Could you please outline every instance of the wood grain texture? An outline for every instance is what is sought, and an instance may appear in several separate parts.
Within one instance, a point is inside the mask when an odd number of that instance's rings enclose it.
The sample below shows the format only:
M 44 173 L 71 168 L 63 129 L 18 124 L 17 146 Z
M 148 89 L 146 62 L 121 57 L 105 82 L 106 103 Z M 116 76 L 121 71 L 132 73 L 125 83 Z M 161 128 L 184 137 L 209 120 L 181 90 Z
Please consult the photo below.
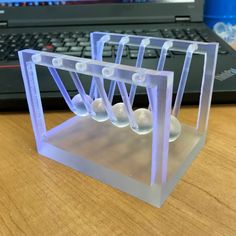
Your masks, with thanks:
M 80 173 L 48 159 L 44 158 L 37 154 L 28 113 L 21 114 L 11 113 L 0 114 L 0 235 L 82 235 L 198 235 L 236 235 L 236 105 L 226 106 L 213 106 L 211 110 L 207 143 L 161 209 L 155 208 L 133 197 L 112 188 Z M 71 116 L 68 112 L 52 112 L 46 114 L 48 127 Z M 190 123 L 196 118 L 196 108 L 185 107 L 181 113 L 181 118 Z

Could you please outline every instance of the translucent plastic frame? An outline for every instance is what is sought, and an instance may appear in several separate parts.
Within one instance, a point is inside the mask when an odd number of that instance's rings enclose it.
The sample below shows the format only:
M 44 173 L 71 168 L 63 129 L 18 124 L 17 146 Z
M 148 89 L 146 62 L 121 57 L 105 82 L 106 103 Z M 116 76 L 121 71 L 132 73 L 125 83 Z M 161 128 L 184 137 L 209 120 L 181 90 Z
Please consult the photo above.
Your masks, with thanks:
M 158 207 L 163 203 L 187 168 L 205 143 L 215 69 L 218 44 L 152 38 L 141 36 L 132 36 L 102 33 L 92 33 L 91 38 L 93 60 L 31 50 L 24 50 L 19 52 L 20 63 L 38 152 L 43 155 L 75 169 Z M 169 143 L 170 115 L 178 116 L 193 52 L 205 55 L 205 61 L 197 123 L 194 128 L 183 123 L 181 136 L 174 143 Z M 112 115 L 111 104 L 116 84 L 117 84 L 124 104 L 129 115 L 130 126 L 135 126 L 135 120 L 132 115 L 132 102 L 137 86 L 145 87 L 147 91 L 147 96 L 152 108 L 153 129 L 151 133 L 146 135 L 138 135 L 128 127 L 120 129 L 114 126 L 111 121 L 117 119 Z M 41 100 L 36 69 L 36 64 L 47 67 L 62 94 L 69 108 L 76 116 L 47 131 Z M 86 96 L 82 96 L 84 103 L 89 115 L 85 117 L 79 117 L 70 97 L 59 76 L 57 69 L 68 71 L 78 91 L 82 95 L 84 91 L 78 75 L 83 74 L 91 76 L 91 85 L 90 94 L 93 99 L 101 96 L 109 117 L 107 121 L 100 123 L 91 119 L 93 112 L 90 105 L 86 100 Z M 171 109 L 173 81 L 173 72 L 163 72 L 167 52 L 172 49 L 186 52 L 185 61 L 179 87 L 173 109 Z M 147 45 L 152 48 L 161 48 L 161 53 L 157 70 L 149 70 L 141 67 L 144 52 Z M 139 47 L 139 52 L 136 67 L 132 67 L 120 64 L 124 45 L 135 45 Z M 102 62 L 103 45 L 108 42 L 119 45 L 115 63 Z M 111 80 L 109 92 L 104 90 L 103 80 Z M 132 85 L 128 95 L 125 84 Z

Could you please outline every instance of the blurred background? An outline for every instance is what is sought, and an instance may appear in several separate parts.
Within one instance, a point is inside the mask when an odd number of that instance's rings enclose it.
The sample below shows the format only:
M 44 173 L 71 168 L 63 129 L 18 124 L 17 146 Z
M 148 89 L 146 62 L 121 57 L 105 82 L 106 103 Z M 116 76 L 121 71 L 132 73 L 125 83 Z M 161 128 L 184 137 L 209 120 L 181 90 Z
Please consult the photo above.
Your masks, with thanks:
M 205 0 L 205 5 L 204 18 L 205 22 L 209 27 L 213 28 L 216 33 L 228 43 L 236 50 L 236 0 Z

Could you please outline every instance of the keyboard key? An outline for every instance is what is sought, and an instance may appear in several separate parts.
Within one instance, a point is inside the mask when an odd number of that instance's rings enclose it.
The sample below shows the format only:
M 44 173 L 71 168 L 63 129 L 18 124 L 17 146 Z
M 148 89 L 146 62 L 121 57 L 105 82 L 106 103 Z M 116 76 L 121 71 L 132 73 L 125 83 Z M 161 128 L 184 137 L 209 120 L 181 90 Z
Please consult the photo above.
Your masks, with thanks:
M 6 40 L 8 37 L 9 36 L 5 34 L 1 34 L 0 36 L 0 40 Z
M 76 40 L 72 38 L 65 38 L 64 41 L 64 43 L 69 42 L 74 42 Z
M 64 46 L 66 47 L 70 47 L 78 45 L 77 44 L 77 42 L 68 42 L 67 43 L 66 42 Z
M 12 49 L 13 48 L 15 48 L 19 45 L 15 44 L 11 44 L 7 46 Z
M 25 38 L 23 41 L 26 43 L 33 42 L 35 42 L 35 39 Z
M 60 43 L 64 40 L 57 38 L 51 38 L 50 41 L 52 43 L 56 43 L 54 42 L 59 43 L 60 41 Z
M 138 55 L 138 51 L 134 50 L 130 50 L 130 58 L 132 59 L 136 59 Z
M 41 37 L 39 38 L 35 41 L 40 42 L 45 42 L 45 43 L 49 42 L 49 39 L 46 39 Z
M 90 32 L 86 33 L 82 36 L 84 37 L 88 39 L 89 39 L 90 35 Z
M 85 51 L 91 51 L 91 46 L 87 46 L 86 48 L 85 46 Z
M 121 34 L 125 31 L 122 30 L 114 30 L 114 33 Z
M 49 44 L 50 45 L 45 45 L 42 49 L 42 51 L 51 52 L 55 51 L 54 50 L 54 46 Z
M 71 47 L 69 51 L 74 52 L 82 51 L 83 49 L 83 47 L 78 46 L 75 46 Z
M 7 60 L 17 60 L 18 58 L 18 54 L 16 53 L 12 53 L 7 56 Z
M 160 31 L 155 32 L 149 31 L 145 33 L 147 33 L 147 35 L 154 37 L 156 37 L 163 38 L 163 37 Z
M 37 47 L 44 47 L 44 44 L 43 43 L 39 43 L 38 42 Z M 28 43 L 27 45 L 29 45 Z
M 83 41 L 79 43 L 80 46 L 85 47 L 90 46 L 90 42 L 83 42 Z
M 63 53 L 66 55 L 76 56 L 80 57 L 82 55 L 82 51 L 78 51 L 72 52 L 74 51 L 71 51 Z
M 165 30 L 161 30 L 161 34 L 162 34 L 164 38 L 175 38 L 174 34 L 172 33 L 170 29 L 163 29 Z
M 104 46 L 104 49 L 102 50 L 107 51 L 111 51 L 112 50 L 112 46 Z
M 63 45 L 63 43 L 59 42 L 54 42 L 51 44 L 55 47 L 62 47 Z
M 22 45 L 22 49 L 33 48 L 33 46 L 31 44 L 27 43 Z M 41 50 L 41 49 L 43 46 L 38 47 L 38 46 L 35 48 L 39 47 L 37 48 L 41 48 L 36 50 Z
M 153 50 L 149 49 L 145 51 L 144 56 L 146 58 L 156 58 L 157 57 L 157 53 L 156 50 Z
M 85 51 L 83 55 L 83 56 L 87 58 L 91 58 L 92 55 L 90 51 Z
M 134 50 L 138 51 L 139 49 L 139 47 L 137 46 L 126 46 L 130 49 L 128 50 Z
M 68 47 L 57 47 L 56 50 L 56 52 L 67 52 L 68 51 Z
M 229 53 L 227 50 L 219 49 L 218 51 L 218 55 L 219 54 L 225 55 Z
M 124 34 L 133 35 L 135 34 L 135 32 L 131 30 L 126 30 L 125 29 Z
M 138 35 L 143 32 L 145 31 L 142 29 L 137 29 L 133 31 Z
M 76 39 L 82 36 L 82 33 L 75 33 L 71 35 L 71 39 L 72 38 Z
M 110 51 L 103 51 L 103 57 L 112 57 L 112 52 Z

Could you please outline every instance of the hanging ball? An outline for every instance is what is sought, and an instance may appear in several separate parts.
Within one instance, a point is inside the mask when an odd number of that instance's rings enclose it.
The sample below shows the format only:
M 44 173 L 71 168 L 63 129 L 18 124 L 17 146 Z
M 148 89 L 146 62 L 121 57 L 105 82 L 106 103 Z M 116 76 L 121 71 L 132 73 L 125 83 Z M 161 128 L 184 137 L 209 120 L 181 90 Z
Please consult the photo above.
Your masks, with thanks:
M 170 125 L 170 129 L 169 142 L 173 142 L 180 136 L 181 132 L 181 125 L 177 118 L 175 116 L 171 115 Z M 151 111 L 151 106 L 149 105 L 148 109 Z
M 137 129 L 133 128 L 131 129 L 135 132 L 140 135 L 144 135 L 150 133 L 152 130 L 152 114 L 150 110 L 143 108 L 141 108 L 134 111 L 134 117 L 138 125 L 138 127 Z
M 173 142 L 174 141 L 180 136 L 181 132 L 181 125 L 179 121 L 175 116 L 171 115 L 170 127 L 170 131 L 169 142 Z
M 118 103 L 112 106 L 112 110 L 116 118 L 116 121 L 111 122 L 116 126 L 120 128 L 121 128 L 125 127 L 129 125 L 129 121 L 128 117 L 124 103 Z
M 99 122 L 102 122 L 108 120 L 108 116 L 104 105 L 102 99 L 103 98 L 99 98 L 95 99 L 92 103 L 92 108 L 96 115 L 92 116 L 93 119 Z
M 72 102 L 73 104 L 76 109 L 76 111 L 75 111 L 77 115 L 82 116 L 87 116 L 88 114 L 87 110 L 82 99 L 81 95 L 79 94 L 78 94 L 73 97 Z M 92 102 L 92 98 L 88 95 L 86 95 L 88 102 L 90 103 Z

